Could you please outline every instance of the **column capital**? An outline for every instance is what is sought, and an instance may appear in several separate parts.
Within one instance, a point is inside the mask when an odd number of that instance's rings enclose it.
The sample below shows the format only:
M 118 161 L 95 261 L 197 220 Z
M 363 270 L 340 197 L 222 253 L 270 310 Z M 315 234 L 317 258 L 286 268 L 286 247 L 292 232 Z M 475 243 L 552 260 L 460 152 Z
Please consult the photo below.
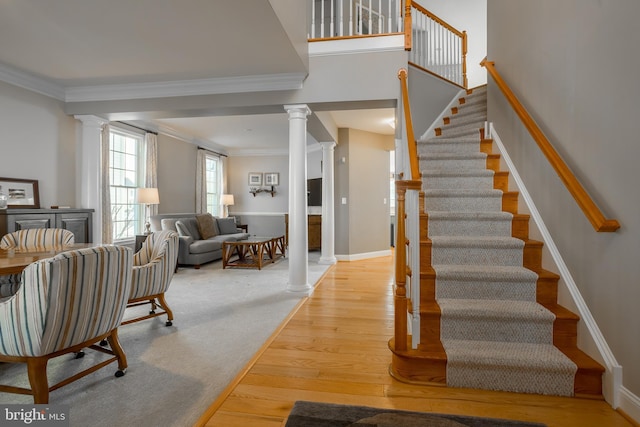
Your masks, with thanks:
M 325 149 L 329 150 L 335 148 L 336 144 L 337 145 L 335 141 L 319 141 L 318 143 L 321 145 L 323 150 Z
M 307 104 L 290 104 L 284 105 L 284 109 L 288 113 L 290 118 L 305 118 L 312 113 Z

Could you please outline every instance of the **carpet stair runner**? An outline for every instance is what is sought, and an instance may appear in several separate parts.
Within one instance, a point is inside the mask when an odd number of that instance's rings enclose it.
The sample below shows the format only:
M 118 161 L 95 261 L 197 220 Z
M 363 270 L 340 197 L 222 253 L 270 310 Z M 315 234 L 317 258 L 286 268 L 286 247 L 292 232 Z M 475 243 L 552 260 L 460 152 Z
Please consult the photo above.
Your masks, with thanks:
M 448 386 L 565 396 L 582 395 L 601 396 L 603 368 L 577 348 L 577 316 L 557 304 L 557 275 L 542 269 L 542 243 L 528 239 L 528 216 L 517 213 L 517 193 L 508 191 L 508 174 L 499 170 L 499 155 L 492 154 L 492 141 L 483 139 L 481 131 L 486 120 L 486 86 L 469 91 L 435 131 L 435 137 L 418 141 L 418 151 L 422 176 L 425 212 L 421 218 L 421 341 L 418 349 L 395 354 L 391 372 L 400 379 L 420 383 L 443 383 Z

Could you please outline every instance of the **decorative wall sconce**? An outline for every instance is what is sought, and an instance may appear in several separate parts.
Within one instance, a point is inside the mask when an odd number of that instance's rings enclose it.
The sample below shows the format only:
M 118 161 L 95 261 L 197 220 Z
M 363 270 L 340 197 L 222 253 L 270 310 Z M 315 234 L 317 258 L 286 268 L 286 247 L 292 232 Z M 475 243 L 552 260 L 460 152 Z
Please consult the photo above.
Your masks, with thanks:
M 259 193 L 269 193 L 273 198 L 276 193 L 275 186 L 279 186 L 279 173 L 264 173 L 250 172 L 249 175 L 249 185 L 250 189 L 249 191 L 254 197 Z M 265 186 L 269 187 L 271 188 L 262 188 L 263 182 Z

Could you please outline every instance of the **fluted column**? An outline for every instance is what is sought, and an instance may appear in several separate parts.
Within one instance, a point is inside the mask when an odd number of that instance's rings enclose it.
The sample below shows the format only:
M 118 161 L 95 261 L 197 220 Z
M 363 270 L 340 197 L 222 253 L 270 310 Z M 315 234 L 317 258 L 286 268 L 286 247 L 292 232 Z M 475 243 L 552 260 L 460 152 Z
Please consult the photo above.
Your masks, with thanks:
M 312 288 L 308 282 L 308 246 L 307 207 L 306 197 L 307 187 L 307 157 L 306 153 L 307 137 L 307 117 L 311 112 L 307 105 L 303 104 L 283 106 L 289 115 L 289 226 L 288 235 L 289 279 L 287 290 L 291 292 L 297 292 L 311 294 Z
M 79 182 L 77 190 L 76 202 L 78 207 L 94 209 L 93 216 L 93 242 L 98 243 L 102 242 L 102 207 L 101 196 L 102 192 L 101 181 L 101 136 L 102 126 L 109 121 L 95 116 L 85 115 L 76 115 L 75 118 L 81 121 L 82 125 L 80 147 L 80 155 L 77 160 L 76 173 Z
M 321 256 L 318 263 L 331 265 L 337 262 L 335 255 L 335 228 L 334 205 L 334 149 L 337 144 L 333 141 L 327 142 L 320 142 L 323 152 L 322 190 L 322 208 L 321 237 Z

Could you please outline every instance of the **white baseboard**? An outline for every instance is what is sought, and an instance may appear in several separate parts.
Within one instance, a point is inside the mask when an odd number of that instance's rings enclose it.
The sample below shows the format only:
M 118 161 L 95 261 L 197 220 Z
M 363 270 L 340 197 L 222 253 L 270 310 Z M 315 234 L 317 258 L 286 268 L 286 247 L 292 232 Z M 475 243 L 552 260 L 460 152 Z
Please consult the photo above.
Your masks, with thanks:
M 391 249 L 386 250 L 374 252 L 362 253 L 358 254 L 340 255 L 336 255 L 336 259 L 339 261 L 355 261 L 373 258 L 380 257 L 389 256 L 392 254 Z
M 621 385 L 619 392 L 620 392 L 620 402 L 619 409 L 625 413 L 629 417 L 635 421 L 636 423 L 640 424 L 640 398 L 632 393 L 627 389 Z

